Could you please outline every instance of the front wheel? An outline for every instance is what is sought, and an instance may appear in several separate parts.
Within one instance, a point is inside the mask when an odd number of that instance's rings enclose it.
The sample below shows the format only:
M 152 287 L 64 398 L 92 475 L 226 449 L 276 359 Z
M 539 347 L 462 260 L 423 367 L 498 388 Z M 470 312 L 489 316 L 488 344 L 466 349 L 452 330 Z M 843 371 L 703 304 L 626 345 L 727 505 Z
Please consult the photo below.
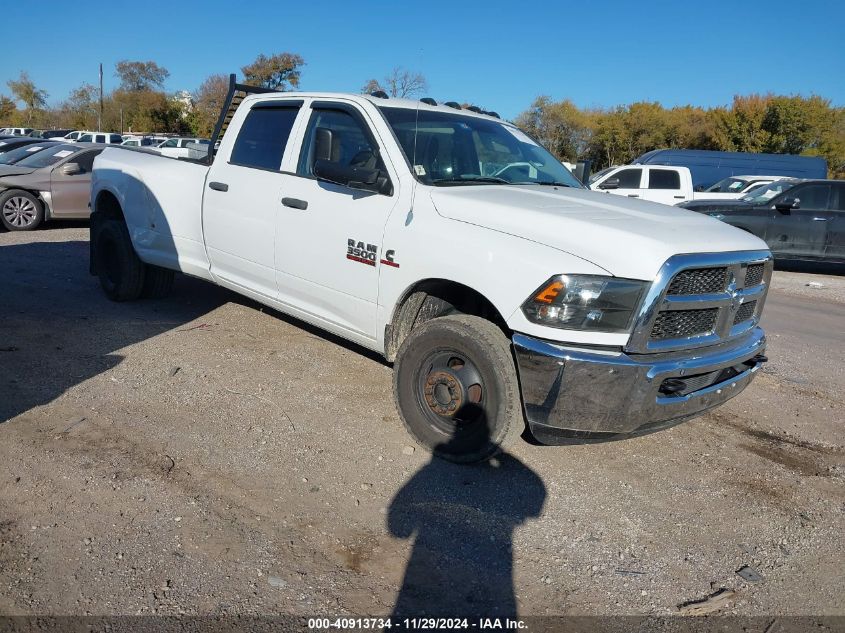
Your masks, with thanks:
M 0 196 L 0 219 L 5 227 L 11 231 L 26 231 L 33 230 L 41 224 L 44 218 L 44 210 L 43 205 L 37 197 L 27 191 L 19 190 L 11 190 Z
M 398 353 L 394 368 L 394 396 L 404 425 L 417 442 L 442 458 L 453 462 L 470 463 L 488 459 L 520 435 L 524 428 L 517 379 L 508 339 L 501 330 L 492 323 L 479 317 L 464 315 L 455 315 L 430 320 L 412 331 L 404 341 Z

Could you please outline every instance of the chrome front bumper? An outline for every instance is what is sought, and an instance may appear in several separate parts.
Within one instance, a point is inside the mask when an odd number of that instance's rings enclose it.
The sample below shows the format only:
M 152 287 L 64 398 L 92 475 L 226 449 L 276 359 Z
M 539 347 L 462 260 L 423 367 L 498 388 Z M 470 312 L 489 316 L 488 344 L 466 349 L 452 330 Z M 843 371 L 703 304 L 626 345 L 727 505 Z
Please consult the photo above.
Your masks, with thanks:
M 755 327 L 746 337 L 708 348 L 657 354 L 627 354 L 620 351 L 608 351 L 566 346 L 518 334 L 512 336 L 526 416 L 531 432 L 543 444 L 559 444 L 581 439 L 611 439 L 650 432 L 673 425 L 723 403 L 741 392 L 755 376 L 762 365 L 766 341 L 763 330 Z M 669 389 L 668 378 L 689 386 L 680 393 L 666 393 Z

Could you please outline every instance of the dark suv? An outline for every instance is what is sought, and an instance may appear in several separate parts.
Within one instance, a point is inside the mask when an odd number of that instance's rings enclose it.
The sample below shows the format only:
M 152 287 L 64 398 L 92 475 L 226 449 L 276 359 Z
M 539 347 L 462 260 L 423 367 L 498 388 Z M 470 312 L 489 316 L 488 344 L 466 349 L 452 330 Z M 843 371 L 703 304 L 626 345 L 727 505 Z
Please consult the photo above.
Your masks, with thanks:
M 783 179 L 755 189 L 743 198 L 736 200 L 700 200 L 681 203 L 676 206 L 708 214 L 756 235 L 766 241 L 773 254 L 779 259 L 812 260 L 834 263 L 845 263 L 845 181 L 826 180 Z

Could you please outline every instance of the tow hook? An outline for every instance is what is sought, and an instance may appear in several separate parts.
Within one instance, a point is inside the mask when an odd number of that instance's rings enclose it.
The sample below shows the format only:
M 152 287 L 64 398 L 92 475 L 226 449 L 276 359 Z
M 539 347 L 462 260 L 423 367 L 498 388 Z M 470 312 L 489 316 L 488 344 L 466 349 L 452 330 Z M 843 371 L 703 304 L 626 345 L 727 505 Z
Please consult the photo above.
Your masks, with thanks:
M 687 386 L 683 380 L 671 378 L 663 381 L 658 391 L 667 395 L 672 395 L 685 390 Z
M 768 362 L 768 357 L 763 354 L 758 354 L 751 359 L 755 364 L 760 364 Z

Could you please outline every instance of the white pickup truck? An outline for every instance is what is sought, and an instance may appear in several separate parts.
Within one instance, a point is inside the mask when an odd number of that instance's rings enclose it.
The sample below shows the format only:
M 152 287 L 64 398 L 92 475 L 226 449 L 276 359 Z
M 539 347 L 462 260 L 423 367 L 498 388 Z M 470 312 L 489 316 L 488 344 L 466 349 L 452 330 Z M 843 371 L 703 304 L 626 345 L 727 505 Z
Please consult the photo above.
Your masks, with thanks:
M 554 444 L 589 438 L 616 438 L 658 430 L 694 416 L 742 392 L 764 363 L 765 336 L 758 325 L 772 270 L 772 256 L 760 239 L 705 215 L 647 202 L 606 196 L 586 190 L 552 155 L 510 124 L 492 115 L 432 103 L 347 94 L 263 93 L 237 98 L 245 87 L 233 84 L 224 112 L 212 141 L 226 128 L 216 156 L 202 164 L 133 149 L 107 148 L 96 160 L 92 184 L 91 267 L 109 298 L 120 301 L 165 294 L 175 270 L 216 283 L 380 353 L 394 365 L 394 395 L 404 426 L 419 443 L 441 457 L 462 463 L 485 459 L 528 429 L 539 443 Z
M 696 191 L 689 168 L 681 166 L 658 166 L 637 164 L 611 167 L 596 173 L 589 180 L 589 189 L 626 197 L 643 199 L 670 205 L 674 205 L 693 200 L 712 199 L 738 199 L 751 189 L 778 180 L 780 176 L 736 176 L 727 178 L 703 191 Z

